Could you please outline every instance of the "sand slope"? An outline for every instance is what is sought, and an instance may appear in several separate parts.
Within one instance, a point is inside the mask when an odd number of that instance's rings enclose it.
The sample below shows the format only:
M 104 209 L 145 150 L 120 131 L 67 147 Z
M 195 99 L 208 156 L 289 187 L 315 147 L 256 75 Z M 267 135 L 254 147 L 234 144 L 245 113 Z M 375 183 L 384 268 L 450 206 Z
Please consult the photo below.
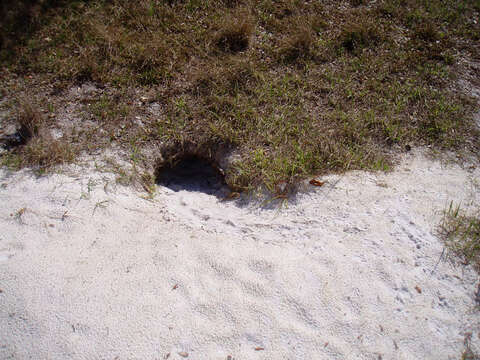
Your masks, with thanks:
M 300 195 L 284 209 L 262 209 L 257 205 L 239 206 L 202 193 L 176 192 L 160 187 L 154 200 L 143 199 L 140 193 L 114 184 L 112 175 L 83 170 L 79 176 L 53 175 L 38 179 L 25 172 L 11 174 L 0 172 L 0 359 L 183 359 L 273 359 L 460 359 L 466 332 L 472 332 L 473 347 L 479 347 L 480 316 L 473 299 L 478 277 L 469 267 L 454 267 L 440 258 L 444 246 L 431 232 L 441 218 L 441 212 L 451 200 L 467 205 L 479 202 L 480 192 L 474 179 L 480 179 L 480 168 L 468 170 L 428 160 L 418 153 L 406 156 L 397 170 L 388 174 L 353 172 L 343 176 L 332 175 L 325 186 Z

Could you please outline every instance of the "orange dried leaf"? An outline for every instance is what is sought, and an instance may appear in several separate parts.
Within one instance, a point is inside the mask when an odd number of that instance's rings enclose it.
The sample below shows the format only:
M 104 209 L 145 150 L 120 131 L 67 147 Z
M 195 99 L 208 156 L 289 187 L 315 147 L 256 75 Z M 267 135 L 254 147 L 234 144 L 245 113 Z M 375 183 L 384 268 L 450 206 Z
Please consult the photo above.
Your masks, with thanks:
M 240 193 L 236 192 L 231 192 L 231 193 L 226 196 L 226 197 L 221 200 L 223 201 L 234 200 L 239 198 L 240 197 Z
M 324 185 L 326 183 L 321 181 L 320 181 L 316 179 L 311 179 L 309 183 L 314 186 L 316 186 L 320 187 Z

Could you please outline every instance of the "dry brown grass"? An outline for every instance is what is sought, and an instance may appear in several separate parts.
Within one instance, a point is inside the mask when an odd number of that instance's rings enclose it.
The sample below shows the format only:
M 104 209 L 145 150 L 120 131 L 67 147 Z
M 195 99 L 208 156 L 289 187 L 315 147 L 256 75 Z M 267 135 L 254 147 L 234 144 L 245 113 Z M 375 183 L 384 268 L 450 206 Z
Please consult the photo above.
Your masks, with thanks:
M 281 60 L 290 63 L 311 58 L 312 56 L 312 48 L 314 44 L 314 36 L 312 30 L 309 26 L 305 25 L 301 25 L 294 34 L 287 37 L 282 44 L 279 49 L 279 53 Z
M 17 116 L 18 130 L 17 132 L 22 141 L 16 144 L 15 148 L 3 159 L 2 163 L 13 168 L 26 167 L 30 167 L 39 172 L 44 172 L 53 166 L 58 164 L 72 162 L 75 156 L 73 148 L 71 144 L 54 139 L 48 130 L 46 122 L 40 111 L 35 106 L 28 102 L 22 100 Z
M 20 105 L 20 109 L 17 116 L 17 120 L 19 127 L 18 132 L 22 139 L 24 144 L 28 143 L 34 136 L 38 136 L 40 130 L 44 124 L 44 119 L 40 112 L 33 106 L 29 103 L 24 101 Z
M 198 96 L 208 96 L 220 92 L 228 92 L 232 97 L 242 91 L 251 91 L 257 82 L 255 70 L 253 64 L 247 61 L 240 59 L 227 59 L 219 64 L 203 64 L 197 71 L 193 78 L 192 92 Z
M 415 35 L 418 39 L 428 42 L 433 42 L 439 40 L 440 36 L 440 34 L 435 25 L 431 22 L 427 21 L 417 25 L 414 29 Z
M 19 151 L 18 155 L 21 157 L 21 161 L 20 165 L 23 167 L 28 166 L 38 171 L 43 172 L 49 169 L 53 166 L 65 163 L 69 163 L 73 161 L 75 157 L 74 151 L 71 145 L 67 143 L 52 139 L 51 137 L 43 137 L 39 138 L 35 138 Z

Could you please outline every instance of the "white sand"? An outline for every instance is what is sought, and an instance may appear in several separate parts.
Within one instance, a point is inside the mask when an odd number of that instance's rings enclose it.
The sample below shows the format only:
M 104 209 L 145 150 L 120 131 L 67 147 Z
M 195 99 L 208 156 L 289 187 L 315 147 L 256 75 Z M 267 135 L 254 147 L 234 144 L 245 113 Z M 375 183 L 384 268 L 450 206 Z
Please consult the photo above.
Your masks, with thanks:
M 154 201 L 145 200 L 132 189 L 114 185 L 112 175 L 83 170 L 81 176 L 54 175 L 37 179 L 26 172 L 10 174 L 0 169 L 0 359 L 180 359 L 188 354 L 188 359 L 278 359 L 459 359 L 463 350 L 465 333 L 472 332 L 472 347 L 479 349 L 480 317 L 475 307 L 476 274 L 468 267 L 454 266 L 440 259 L 444 246 L 433 234 L 442 212 L 451 200 L 464 205 L 479 204 L 480 192 L 474 179 L 480 179 L 480 168 L 468 170 L 431 161 L 418 154 L 407 155 L 396 171 L 388 174 L 350 173 L 344 176 L 329 175 L 327 185 L 300 196 L 283 209 L 262 209 L 253 205 L 241 207 L 202 193 L 176 192 L 160 187 Z M 23 207 L 24 214 L 15 215 Z

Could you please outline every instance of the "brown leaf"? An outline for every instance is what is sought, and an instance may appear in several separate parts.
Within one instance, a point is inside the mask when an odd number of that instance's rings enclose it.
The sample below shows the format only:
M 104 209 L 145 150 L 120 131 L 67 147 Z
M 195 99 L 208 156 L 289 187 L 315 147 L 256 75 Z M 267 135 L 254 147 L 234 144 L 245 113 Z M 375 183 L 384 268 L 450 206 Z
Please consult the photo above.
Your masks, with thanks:
M 415 289 L 420 295 L 422 292 L 421 288 L 417 285 L 416 284 Z
M 172 288 L 172 290 L 174 290 L 178 288 L 178 284 L 175 284 Z
M 234 200 L 239 198 L 240 197 L 240 193 L 236 192 L 231 192 L 231 193 L 226 196 L 226 197 L 221 200 L 223 201 Z
M 311 179 L 309 182 L 311 185 L 320 187 L 324 185 L 326 183 L 321 181 L 320 181 L 316 179 Z
M 262 347 L 257 347 L 256 346 L 255 351 L 261 351 L 265 349 Z

